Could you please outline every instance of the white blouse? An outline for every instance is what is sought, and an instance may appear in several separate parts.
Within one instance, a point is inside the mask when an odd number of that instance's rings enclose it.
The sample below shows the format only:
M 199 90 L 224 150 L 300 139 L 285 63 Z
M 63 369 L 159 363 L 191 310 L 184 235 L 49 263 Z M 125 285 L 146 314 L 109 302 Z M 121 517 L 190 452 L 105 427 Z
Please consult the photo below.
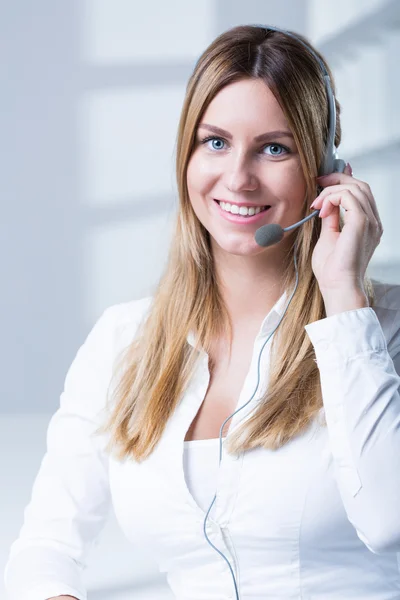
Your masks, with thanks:
M 216 491 L 219 466 L 219 462 L 220 442 L 219 438 L 214 439 L 194 440 L 184 442 L 183 466 L 186 484 L 190 493 L 200 508 L 207 513 Z M 210 515 L 212 518 L 215 510 L 215 502 L 210 511 Z M 227 438 L 222 437 L 223 441 Z
M 321 383 L 327 427 L 317 417 L 305 432 L 276 451 L 259 448 L 233 456 L 224 451 L 217 478 L 210 478 L 208 489 L 192 491 L 197 485 L 193 478 L 189 488 L 184 473 L 184 438 L 206 394 L 210 378 L 207 354 L 200 349 L 196 370 L 189 387 L 165 429 L 159 444 L 147 460 L 118 462 L 104 453 L 105 438 L 91 435 L 101 421 L 115 355 L 132 340 L 141 319 L 150 305 L 151 297 L 109 307 L 93 327 L 68 370 L 59 408 L 50 420 L 47 433 L 47 449 L 35 480 L 18 539 L 13 542 L 5 571 L 5 583 L 9 600 L 39 600 L 63 594 L 86 600 L 87 594 L 81 576 L 89 553 L 105 524 L 111 505 L 127 538 L 143 543 L 158 560 L 160 571 L 164 571 L 176 600 L 220 600 L 236 598 L 231 573 L 224 559 L 207 542 L 203 534 L 204 507 L 217 482 L 214 516 L 207 519 L 207 534 L 214 545 L 227 557 L 236 576 L 241 600 L 293 599 L 312 600 L 399 600 L 400 594 L 400 286 L 376 283 L 377 306 L 343 312 L 304 326 L 315 350 Z M 237 408 L 245 405 L 256 389 L 259 352 L 285 310 L 285 293 L 265 318 L 255 339 L 251 364 L 238 400 Z M 261 386 L 251 402 L 231 419 L 228 434 L 250 415 L 268 382 L 270 338 L 261 357 Z

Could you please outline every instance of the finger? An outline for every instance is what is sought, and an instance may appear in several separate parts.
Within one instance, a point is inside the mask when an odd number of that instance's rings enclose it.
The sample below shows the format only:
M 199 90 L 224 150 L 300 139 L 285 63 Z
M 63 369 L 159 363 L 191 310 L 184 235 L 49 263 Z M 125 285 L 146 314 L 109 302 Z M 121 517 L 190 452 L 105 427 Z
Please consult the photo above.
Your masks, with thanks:
M 322 200 L 329 194 L 333 192 L 340 191 L 347 189 L 349 189 L 353 194 L 357 194 L 361 198 L 363 194 L 366 198 L 362 200 L 365 203 L 369 202 L 369 200 L 365 195 L 365 194 L 361 189 L 356 183 L 350 183 L 348 184 L 335 185 L 329 186 L 324 188 L 319 195 L 315 200 L 315 205 L 317 200 Z
M 352 184 L 332 186 L 325 188 L 317 198 L 312 208 L 318 208 L 322 206 L 325 198 L 332 193 L 342 192 L 348 188 L 354 196 L 358 199 L 364 210 L 369 217 L 378 234 L 381 235 L 383 230 L 375 204 L 371 202 L 369 198 L 356 182 Z
M 339 192 L 331 192 L 329 195 L 325 197 L 322 207 L 319 214 L 320 218 L 325 218 L 331 214 L 333 207 L 342 206 L 349 214 L 348 218 L 352 219 L 359 226 L 365 227 L 366 222 L 367 220 L 369 225 L 374 215 L 369 207 L 369 213 L 365 210 L 363 205 L 353 194 L 350 190 L 346 189 Z
M 382 224 L 374 196 L 369 185 L 367 183 L 350 176 L 346 173 L 333 173 L 328 175 L 322 176 L 317 178 L 317 181 L 320 186 L 326 188 L 327 186 L 344 184 L 348 183 L 349 185 L 356 184 L 365 194 L 369 200 L 373 214 L 374 214 L 377 224 L 378 233 L 382 236 L 383 228 Z
M 329 174 L 320 176 L 316 178 L 318 184 L 322 185 L 322 186 L 343 184 L 344 183 L 350 183 L 355 180 L 351 175 L 346 172 L 341 173 L 339 172 L 334 172 Z
M 324 206 L 320 213 L 321 221 L 321 237 L 323 236 L 327 243 L 338 244 L 337 248 L 341 247 L 346 249 L 346 257 L 360 257 L 360 250 L 365 242 L 366 236 L 368 218 L 357 199 L 347 190 L 341 193 L 332 194 L 326 198 Z M 340 206 L 346 207 L 345 221 L 344 226 L 340 231 Z
M 347 163 L 345 167 L 343 172 L 348 175 L 352 176 L 352 169 L 350 163 Z
M 340 206 L 333 206 L 331 203 L 328 214 L 322 216 L 321 227 L 321 235 L 336 235 L 340 233 Z
M 357 184 L 360 188 L 365 194 L 369 200 L 371 208 L 375 217 L 380 235 L 383 233 L 383 228 L 375 198 L 373 194 L 369 185 L 365 182 L 357 180 Z

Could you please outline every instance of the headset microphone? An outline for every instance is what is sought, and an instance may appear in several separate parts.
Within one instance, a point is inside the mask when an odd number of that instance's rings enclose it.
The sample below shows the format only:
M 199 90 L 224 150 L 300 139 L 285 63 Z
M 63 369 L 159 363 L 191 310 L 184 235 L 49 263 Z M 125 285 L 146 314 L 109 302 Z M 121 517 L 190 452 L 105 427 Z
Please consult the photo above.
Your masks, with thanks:
M 305 46 L 314 56 L 318 61 L 323 72 L 328 103 L 329 123 L 327 141 L 319 172 L 319 176 L 336 172 L 343 172 L 346 164 L 344 160 L 338 158 L 334 142 L 336 127 L 336 113 L 335 100 L 332 89 L 330 78 L 324 64 L 315 52 L 299 38 L 286 30 L 284 33 L 294 38 Z M 279 242 L 283 239 L 285 232 L 293 230 L 312 218 L 319 215 L 320 210 L 316 210 L 300 221 L 286 228 L 282 228 L 281 225 L 274 223 L 265 225 L 257 229 L 255 233 L 255 240 L 257 244 L 263 247 L 271 246 Z M 281 29 L 275 27 L 267 26 L 267 30 L 282 31 Z

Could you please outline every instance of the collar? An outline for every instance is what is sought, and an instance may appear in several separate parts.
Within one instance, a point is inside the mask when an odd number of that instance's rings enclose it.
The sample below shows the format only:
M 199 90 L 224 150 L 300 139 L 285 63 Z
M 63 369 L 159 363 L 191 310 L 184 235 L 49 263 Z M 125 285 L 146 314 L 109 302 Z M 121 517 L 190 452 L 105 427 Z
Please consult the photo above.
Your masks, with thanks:
M 260 329 L 256 339 L 261 339 L 265 338 L 272 333 L 272 332 L 277 325 L 283 314 L 286 307 L 287 291 L 284 292 L 274 305 L 269 312 L 265 317 L 260 327 Z M 190 331 L 187 337 L 187 341 L 191 346 L 195 346 L 196 337 L 193 331 Z M 203 350 L 199 351 L 206 354 Z

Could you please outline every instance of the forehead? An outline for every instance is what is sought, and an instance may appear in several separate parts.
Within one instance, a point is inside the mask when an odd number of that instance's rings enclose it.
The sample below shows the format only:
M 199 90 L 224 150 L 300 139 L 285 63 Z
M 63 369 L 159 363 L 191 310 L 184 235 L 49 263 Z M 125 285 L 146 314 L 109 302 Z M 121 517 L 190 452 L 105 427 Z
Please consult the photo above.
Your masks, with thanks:
M 263 80 L 249 78 L 229 84 L 219 91 L 207 108 L 203 116 L 203 122 L 211 123 L 230 130 L 235 126 L 243 125 L 258 129 L 262 129 L 269 126 L 280 127 L 288 126 L 285 116 L 278 102 L 270 89 Z

